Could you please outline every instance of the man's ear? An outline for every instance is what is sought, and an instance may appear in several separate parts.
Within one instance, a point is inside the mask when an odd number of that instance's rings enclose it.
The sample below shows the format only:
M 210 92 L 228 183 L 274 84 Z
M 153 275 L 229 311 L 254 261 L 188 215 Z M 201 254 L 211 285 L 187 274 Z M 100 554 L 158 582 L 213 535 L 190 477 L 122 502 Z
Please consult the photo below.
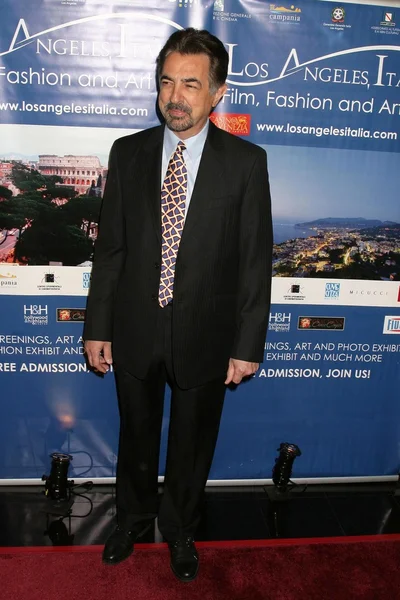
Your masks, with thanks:
M 227 90 L 227 85 L 224 83 L 223 85 L 219 87 L 217 91 L 215 93 L 213 98 L 212 107 L 215 108 L 222 98 L 226 92 Z

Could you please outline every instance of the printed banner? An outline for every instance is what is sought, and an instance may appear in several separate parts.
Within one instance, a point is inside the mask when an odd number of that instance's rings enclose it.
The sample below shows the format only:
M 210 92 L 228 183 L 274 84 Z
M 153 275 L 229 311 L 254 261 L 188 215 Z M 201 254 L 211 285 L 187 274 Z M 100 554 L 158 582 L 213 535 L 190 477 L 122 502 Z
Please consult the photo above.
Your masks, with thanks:
M 157 125 L 155 59 L 169 34 L 188 26 L 208 29 L 223 40 L 230 57 L 227 92 L 211 118 L 216 125 L 267 149 L 273 206 L 274 236 L 272 306 L 264 361 L 255 377 L 228 396 L 211 479 L 270 478 L 278 445 L 285 440 L 300 445 L 303 454 L 296 462 L 296 477 L 383 475 L 398 473 L 397 390 L 399 379 L 400 288 L 400 173 L 399 166 L 400 10 L 378 6 L 304 0 L 276 3 L 259 0 L 164 0 L 104 2 L 91 0 L 5 0 L 0 7 L 0 311 L 0 370 L 2 377 L 0 478 L 40 477 L 48 467 L 48 454 L 55 449 L 73 454 L 73 476 L 103 477 L 115 475 L 118 416 L 112 375 L 101 378 L 89 373 L 83 356 L 81 335 L 102 195 L 107 177 L 108 152 L 115 138 Z M 167 406 L 163 434 L 163 457 L 168 420 Z

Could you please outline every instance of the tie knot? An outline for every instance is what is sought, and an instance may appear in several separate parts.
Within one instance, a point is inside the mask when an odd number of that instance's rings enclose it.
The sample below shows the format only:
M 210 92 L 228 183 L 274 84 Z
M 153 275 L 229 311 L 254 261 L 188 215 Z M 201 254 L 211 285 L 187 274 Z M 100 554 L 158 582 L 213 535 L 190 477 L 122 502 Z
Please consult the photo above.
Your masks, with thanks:
M 187 149 L 186 148 L 185 144 L 181 141 L 178 144 L 176 149 L 176 153 L 181 154 L 183 154 L 183 151 Z

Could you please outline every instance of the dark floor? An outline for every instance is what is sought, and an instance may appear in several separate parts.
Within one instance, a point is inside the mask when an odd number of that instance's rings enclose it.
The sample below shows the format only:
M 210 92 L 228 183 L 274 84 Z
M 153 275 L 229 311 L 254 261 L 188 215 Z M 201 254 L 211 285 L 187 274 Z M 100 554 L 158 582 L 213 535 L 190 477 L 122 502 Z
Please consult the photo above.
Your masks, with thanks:
M 284 496 L 276 496 L 275 487 L 207 487 L 201 521 L 196 537 L 197 540 L 240 540 L 276 538 L 320 537 L 400 533 L 400 488 L 394 483 L 376 483 L 372 484 L 298 486 Z M 0 546 L 75 545 L 103 544 L 114 527 L 115 505 L 114 486 L 96 486 L 89 490 L 78 488 L 72 505 L 56 504 L 44 496 L 44 487 L 0 487 Z M 141 541 L 146 542 L 163 542 L 156 525 Z

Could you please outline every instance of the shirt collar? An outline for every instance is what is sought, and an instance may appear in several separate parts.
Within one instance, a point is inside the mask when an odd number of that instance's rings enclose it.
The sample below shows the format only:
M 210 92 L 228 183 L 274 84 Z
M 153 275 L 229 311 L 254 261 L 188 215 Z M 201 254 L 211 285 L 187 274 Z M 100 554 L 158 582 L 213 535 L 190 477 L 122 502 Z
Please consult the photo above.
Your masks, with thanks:
M 182 140 L 185 145 L 190 160 L 194 161 L 201 156 L 203 150 L 209 127 L 209 121 L 208 119 L 202 130 L 197 134 L 185 140 Z M 164 136 L 164 149 L 168 160 L 176 149 L 177 144 L 180 140 L 179 135 L 173 132 L 165 125 Z

